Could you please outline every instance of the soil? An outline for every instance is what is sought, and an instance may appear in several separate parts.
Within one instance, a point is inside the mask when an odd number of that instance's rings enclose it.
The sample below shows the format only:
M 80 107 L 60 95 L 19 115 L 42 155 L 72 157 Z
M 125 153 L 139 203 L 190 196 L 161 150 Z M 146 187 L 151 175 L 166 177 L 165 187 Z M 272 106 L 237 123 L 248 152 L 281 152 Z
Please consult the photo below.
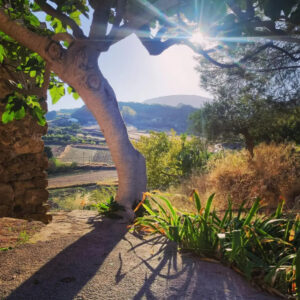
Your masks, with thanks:
M 99 171 L 95 171 L 81 172 L 78 174 L 64 174 L 59 176 L 51 177 L 48 178 L 48 188 L 52 189 L 55 188 L 60 188 L 74 186 L 84 185 L 89 184 L 93 184 L 104 181 L 113 181 L 117 180 L 117 174 L 116 170 L 101 170 Z
M 38 232 L 46 225 L 41 222 L 37 221 L 32 221 L 30 222 L 26 220 L 12 218 L 8 218 L 0 218 L 0 250 L 3 251 L 9 250 L 9 248 L 14 247 L 25 242 L 37 232 Z
M 255 289 L 236 272 L 220 264 L 200 260 L 190 254 L 178 253 L 176 245 L 159 236 L 142 236 L 128 232 L 127 225 L 113 219 L 103 219 L 91 211 L 73 211 L 71 212 L 58 212 L 53 215 L 53 222 L 47 226 L 41 227 L 39 232 L 34 235 L 28 243 L 20 245 L 11 250 L 0 252 L 0 299 L 35 299 L 39 300 L 48 299 L 92 299 L 212 299 L 244 299 L 267 300 L 276 298 Z

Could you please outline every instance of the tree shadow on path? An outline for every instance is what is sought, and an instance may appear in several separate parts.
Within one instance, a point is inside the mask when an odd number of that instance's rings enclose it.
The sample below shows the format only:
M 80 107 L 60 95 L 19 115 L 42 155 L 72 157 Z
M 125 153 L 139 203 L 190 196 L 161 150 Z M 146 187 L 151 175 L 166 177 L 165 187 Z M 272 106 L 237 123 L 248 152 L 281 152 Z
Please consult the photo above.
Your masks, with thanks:
M 65 248 L 44 265 L 10 294 L 7 299 L 12 300 L 33 299 L 43 300 L 50 299 L 56 300 L 83 299 L 135 299 L 197 299 L 225 300 L 238 299 L 267 300 L 276 298 L 264 294 L 254 289 L 240 276 L 228 268 L 220 264 L 203 261 L 189 254 L 179 254 L 175 243 L 171 242 L 160 236 L 148 237 L 128 233 L 127 225 L 114 222 L 116 220 L 91 218 L 92 230 Z M 38 245 L 32 245 L 32 256 L 39 251 Z M 41 249 L 45 250 L 45 243 Z
M 131 249 L 135 254 L 140 262 L 129 271 L 131 272 L 143 265 L 147 271 L 144 282 L 132 299 L 136 300 L 141 299 L 193 299 L 230 300 L 235 299 L 260 300 L 277 299 L 277 297 L 270 296 L 251 287 L 249 283 L 237 273 L 219 263 L 200 260 L 199 257 L 195 256 L 190 253 L 183 253 L 179 254 L 177 244 L 169 241 L 162 237 L 156 237 L 147 242 L 148 245 L 152 243 L 154 251 L 151 255 L 145 256 L 143 251 L 138 250 L 144 246 L 145 241 L 135 245 L 131 244 Z
M 89 222 L 93 225 L 94 229 L 64 249 L 42 267 L 34 274 L 11 293 L 7 298 L 8 300 L 19 299 L 62 299 L 66 300 L 70 299 L 74 299 L 79 292 L 96 273 L 108 255 L 124 236 L 128 230 L 126 224 L 117 223 L 116 220 L 108 219 L 100 220 L 96 218 L 90 218 Z

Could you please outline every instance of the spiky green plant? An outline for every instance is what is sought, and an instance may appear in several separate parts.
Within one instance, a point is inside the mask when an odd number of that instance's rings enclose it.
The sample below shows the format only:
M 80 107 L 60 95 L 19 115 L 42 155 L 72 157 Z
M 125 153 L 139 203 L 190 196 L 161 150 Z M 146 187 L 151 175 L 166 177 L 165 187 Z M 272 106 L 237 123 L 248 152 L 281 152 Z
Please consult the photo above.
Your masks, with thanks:
M 106 216 L 110 218 L 118 219 L 122 218 L 119 214 L 118 216 L 118 212 L 123 211 L 124 211 L 124 207 L 117 203 L 112 195 L 109 200 L 106 203 L 102 202 L 95 204 L 92 205 L 97 209 L 99 213 Z
M 181 249 L 190 250 L 203 257 L 211 257 L 216 258 L 242 272 L 249 279 L 254 280 L 267 289 L 294 297 L 300 292 L 300 256 L 299 252 L 300 238 L 300 227 L 299 216 L 289 217 L 283 214 L 284 200 L 280 202 L 274 214 L 266 215 L 258 213 L 262 205 L 260 198 L 256 198 L 249 211 L 244 210 L 245 200 L 236 213 L 232 209 L 232 201 L 228 199 L 228 208 L 222 216 L 218 215 L 216 211 L 212 209 L 214 194 L 210 196 L 203 208 L 198 194 L 195 190 L 192 196 L 195 202 L 197 213 L 182 213 L 172 206 L 169 200 L 161 196 L 154 196 L 148 193 L 144 197 L 145 202 L 141 204 L 146 212 L 144 216 L 136 218 L 134 229 L 142 230 L 152 233 L 161 233 L 171 240 L 177 242 Z

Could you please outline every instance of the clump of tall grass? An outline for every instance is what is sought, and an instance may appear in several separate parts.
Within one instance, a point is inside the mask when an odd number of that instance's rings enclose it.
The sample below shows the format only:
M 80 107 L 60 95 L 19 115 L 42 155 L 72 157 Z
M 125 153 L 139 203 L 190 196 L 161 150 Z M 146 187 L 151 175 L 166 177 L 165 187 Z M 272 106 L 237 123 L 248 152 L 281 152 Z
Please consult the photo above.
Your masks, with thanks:
M 173 207 L 169 200 L 161 196 L 156 196 L 146 193 L 144 200 L 137 208 L 143 207 L 147 214 L 135 220 L 133 229 L 164 235 L 171 240 L 177 242 L 181 249 L 192 251 L 203 257 L 215 258 L 229 265 L 245 275 L 248 279 L 252 279 L 259 284 L 272 292 L 296 297 L 296 293 L 300 294 L 300 215 L 289 217 L 283 214 L 284 201 L 282 200 L 273 214 L 265 215 L 258 214 L 263 202 L 257 197 L 250 209 L 244 209 L 245 202 L 241 204 L 237 212 L 233 211 L 230 199 L 224 213 L 220 216 L 212 208 L 214 193 L 209 197 L 203 208 L 197 192 L 193 192 L 193 197 L 197 213 L 183 213 Z
M 227 204 L 227 200 L 229 196 L 233 199 L 233 207 L 238 208 L 244 200 L 254 198 L 259 195 L 262 195 L 263 202 L 267 203 L 270 209 L 275 209 L 281 196 L 284 195 L 287 200 L 287 207 L 291 208 L 295 205 L 292 193 L 295 189 L 298 181 L 298 188 L 300 193 L 299 181 L 300 169 L 299 154 L 296 153 L 293 145 L 289 144 L 270 144 L 268 145 L 263 143 L 254 148 L 254 157 L 250 158 L 248 152 L 244 150 L 236 152 L 229 152 L 212 156 L 207 164 L 207 173 L 201 175 L 197 174 L 193 175 L 185 181 L 177 188 L 177 192 L 188 195 L 190 191 L 196 188 L 202 197 L 207 198 L 214 190 L 216 193 L 214 204 L 219 209 L 224 209 Z
M 92 189 L 86 188 L 74 188 L 58 190 L 54 190 L 50 191 L 49 204 L 53 210 L 64 210 L 69 211 L 77 209 L 90 210 L 98 210 L 102 203 L 105 203 L 109 199 L 114 197 L 116 193 L 116 186 L 98 186 Z

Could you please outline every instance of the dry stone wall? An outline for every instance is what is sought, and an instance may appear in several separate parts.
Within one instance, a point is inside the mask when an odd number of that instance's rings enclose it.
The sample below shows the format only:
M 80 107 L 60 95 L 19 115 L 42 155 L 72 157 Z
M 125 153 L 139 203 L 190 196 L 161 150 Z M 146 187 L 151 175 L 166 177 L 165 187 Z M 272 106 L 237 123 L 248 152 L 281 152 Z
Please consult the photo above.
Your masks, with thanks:
M 0 120 L 0 217 L 12 217 L 37 220 L 47 223 L 51 220 L 51 216 L 47 214 L 47 203 L 48 197 L 46 171 L 48 160 L 44 152 L 44 144 L 41 138 L 47 132 L 47 126 L 42 126 L 38 125 L 36 120 L 28 113 L 25 118 L 21 120 L 16 120 L 7 124 L 3 124 Z M 0 118 L 2 114 L 4 106 L 0 104 Z

